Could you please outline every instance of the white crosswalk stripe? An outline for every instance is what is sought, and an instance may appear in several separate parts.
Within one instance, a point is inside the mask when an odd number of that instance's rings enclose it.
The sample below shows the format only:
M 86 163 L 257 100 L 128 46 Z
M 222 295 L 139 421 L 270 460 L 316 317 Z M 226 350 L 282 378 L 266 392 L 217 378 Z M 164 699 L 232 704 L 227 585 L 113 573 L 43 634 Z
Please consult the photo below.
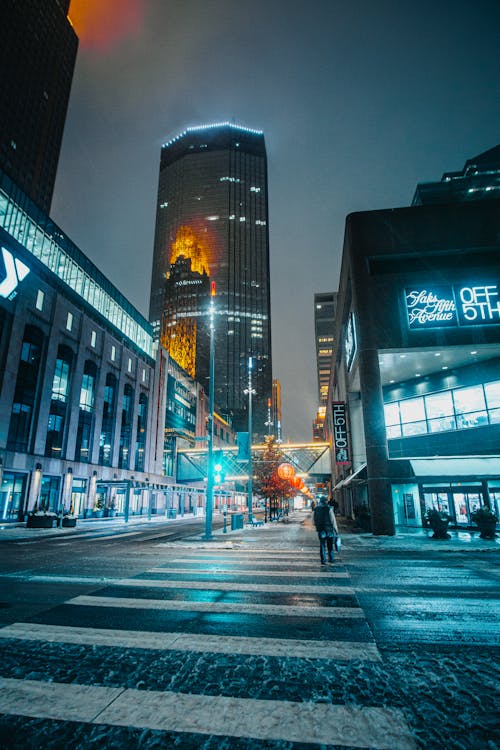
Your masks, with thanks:
M 323 663 L 380 662 L 380 654 L 368 630 L 348 575 L 338 561 L 331 568 L 319 569 L 316 549 L 278 549 L 247 547 L 242 543 L 208 548 L 191 545 L 154 545 L 162 548 L 157 564 L 136 578 L 96 581 L 107 588 L 69 599 L 63 607 L 71 607 L 72 618 L 78 623 L 79 611 L 95 611 L 95 622 L 104 621 L 99 612 L 119 612 L 120 626 L 108 628 L 57 624 L 51 622 L 17 623 L 0 628 L 0 638 L 43 643 L 79 644 L 84 647 L 135 649 L 164 652 L 196 653 L 215 660 L 221 654 L 242 657 L 267 657 L 303 660 L 319 660 Z M 0 679 L 0 712 L 23 716 L 188 733 L 260 740 L 323 744 L 383 750 L 415 750 L 415 746 L 402 712 L 392 708 L 331 704 L 309 699 L 301 702 L 185 692 L 58 683 L 57 680 Z M 211 626 L 221 632 L 202 632 L 202 617 L 216 615 L 261 618 L 261 625 L 247 636 L 224 633 L 225 620 L 214 620 Z M 136 628 L 137 620 L 126 630 L 129 619 L 142 613 L 168 617 L 158 631 Z M 191 632 L 168 630 L 168 623 L 184 613 L 193 614 Z M 293 637 L 293 617 L 306 623 L 312 638 Z M 266 621 L 275 617 L 275 633 L 291 637 L 265 637 Z M 314 622 L 332 628 L 316 635 Z M 345 630 L 346 624 L 363 637 L 348 640 L 351 629 Z

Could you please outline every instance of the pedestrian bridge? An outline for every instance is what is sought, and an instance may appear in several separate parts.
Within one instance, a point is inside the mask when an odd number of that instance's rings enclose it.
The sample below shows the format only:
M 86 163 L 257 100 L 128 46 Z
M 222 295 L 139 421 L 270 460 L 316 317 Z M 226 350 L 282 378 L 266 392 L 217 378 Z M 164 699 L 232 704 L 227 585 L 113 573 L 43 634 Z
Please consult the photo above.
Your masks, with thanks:
M 331 474 L 331 468 L 329 456 L 330 444 L 325 442 L 313 442 L 309 443 L 280 443 L 279 448 L 282 454 L 282 462 L 290 463 L 294 468 L 296 474 L 300 476 L 309 475 L 320 475 Z M 178 451 L 177 458 L 177 481 L 184 483 L 198 482 L 207 478 L 207 460 L 208 452 L 207 448 L 194 448 Z M 225 481 L 247 481 L 248 458 L 242 456 L 237 446 L 214 446 L 213 450 L 222 455 L 225 472 Z M 252 464 L 254 471 L 263 461 L 263 455 L 266 448 L 266 444 L 254 444 L 251 449 L 252 453 Z

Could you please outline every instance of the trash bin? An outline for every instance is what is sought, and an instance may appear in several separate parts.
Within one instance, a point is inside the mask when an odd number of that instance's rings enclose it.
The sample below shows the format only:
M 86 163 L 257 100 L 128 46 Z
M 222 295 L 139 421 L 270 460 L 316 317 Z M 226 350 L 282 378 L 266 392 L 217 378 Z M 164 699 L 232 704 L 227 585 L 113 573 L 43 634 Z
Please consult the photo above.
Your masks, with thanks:
M 233 514 L 231 517 L 231 530 L 234 530 L 243 529 L 243 514 Z
M 175 519 L 177 515 L 177 510 L 174 508 L 168 508 L 167 511 L 167 518 Z

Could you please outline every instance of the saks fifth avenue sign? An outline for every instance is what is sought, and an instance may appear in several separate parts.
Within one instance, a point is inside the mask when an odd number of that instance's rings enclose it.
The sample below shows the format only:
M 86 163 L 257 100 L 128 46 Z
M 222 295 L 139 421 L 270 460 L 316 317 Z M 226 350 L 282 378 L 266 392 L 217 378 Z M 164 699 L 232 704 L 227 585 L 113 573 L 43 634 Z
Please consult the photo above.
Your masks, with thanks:
M 333 430 L 335 449 L 335 461 L 337 465 L 341 465 L 350 464 L 348 445 L 347 425 L 346 412 L 346 406 L 345 402 L 332 402 Z
M 409 327 L 411 330 L 444 327 L 500 324 L 500 287 L 497 283 L 488 285 L 462 286 L 456 285 L 405 289 L 406 304 Z

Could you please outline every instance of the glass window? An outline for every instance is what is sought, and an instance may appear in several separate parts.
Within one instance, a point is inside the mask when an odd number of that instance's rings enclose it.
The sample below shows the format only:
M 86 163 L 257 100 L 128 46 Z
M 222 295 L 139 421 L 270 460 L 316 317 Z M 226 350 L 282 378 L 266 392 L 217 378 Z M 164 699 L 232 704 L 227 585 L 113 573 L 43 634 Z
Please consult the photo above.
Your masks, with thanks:
M 401 426 L 399 425 L 392 425 L 387 427 L 386 431 L 387 437 L 388 439 L 401 437 Z
M 485 409 L 485 403 L 483 387 L 482 385 L 468 387 L 452 390 L 455 408 L 456 415 Z
M 486 397 L 486 402 L 489 409 L 500 407 L 500 381 L 496 381 L 491 383 L 487 383 L 484 385 L 484 389 Z
M 385 404 L 384 406 L 385 422 L 387 426 L 394 425 L 399 425 L 400 421 L 399 410 L 399 405 L 397 401 L 393 403 Z
M 486 410 L 483 411 L 469 412 L 465 414 L 457 414 L 456 418 L 457 420 L 457 429 L 466 429 L 486 425 L 488 424 L 488 418 Z
M 99 463 L 105 466 L 110 466 L 112 461 L 112 454 L 114 427 L 115 407 L 116 401 L 117 379 L 112 373 L 108 373 L 106 377 L 102 415 L 102 422 L 100 439 L 99 444 Z
M 429 430 L 432 433 L 449 430 L 456 430 L 456 421 L 454 416 L 447 416 L 428 420 Z
M 423 421 L 417 421 L 405 423 L 402 426 L 403 436 L 409 436 L 423 434 L 427 433 L 427 424 L 425 420 Z
M 454 411 L 452 397 L 450 391 L 443 391 L 445 392 L 436 393 L 426 396 L 425 397 L 425 405 L 428 419 L 453 415 Z
M 44 310 L 43 309 L 44 297 L 45 296 L 43 291 L 38 289 L 36 303 L 36 308 L 40 311 Z
M 73 330 L 72 329 L 73 321 L 73 316 L 71 312 L 68 312 L 67 315 L 66 329 L 69 331 Z
M 400 410 L 402 423 L 416 422 L 425 419 L 424 401 L 422 397 L 416 397 L 418 398 L 406 399 L 400 402 Z
M 59 345 L 53 380 L 45 452 L 46 456 L 62 457 L 65 426 L 67 411 L 67 401 L 70 385 L 70 376 L 73 357 L 73 352 L 67 346 Z
M 111 360 L 114 361 L 116 360 L 116 348 L 113 344 L 111 347 Z
M 96 344 L 96 340 L 97 336 L 96 331 L 93 330 L 91 333 L 91 347 L 95 348 Z

